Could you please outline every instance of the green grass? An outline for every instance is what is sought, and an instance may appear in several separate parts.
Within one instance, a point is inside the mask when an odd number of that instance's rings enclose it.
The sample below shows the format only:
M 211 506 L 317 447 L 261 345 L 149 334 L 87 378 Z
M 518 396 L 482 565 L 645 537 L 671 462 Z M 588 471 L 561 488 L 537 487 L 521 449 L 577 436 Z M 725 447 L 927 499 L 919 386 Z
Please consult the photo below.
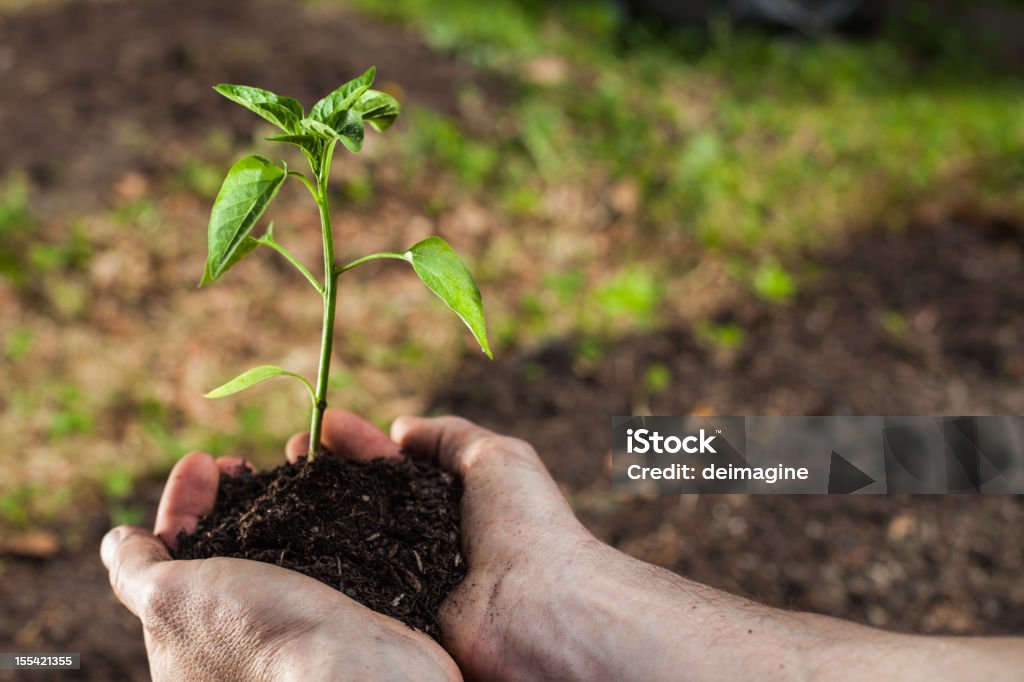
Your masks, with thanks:
M 746 333 L 743 328 L 734 323 L 727 323 L 717 324 L 707 321 L 702 321 L 696 325 L 696 335 L 699 340 L 711 347 L 726 350 L 735 350 L 741 348 L 746 341 Z
M 964 202 L 999 211 L 1024 209 L 1024 85 L 1017 79 L 995 73 L 935 27 L 939 52 L 924 60 L 915 49 L 880 40 L 808 42 L 734 31 L 725 24 L 714 25 L 705 45 L 685 34 L 656 39 L 623 27 L 607 4 L 588 2 L 557 4 L 487 0 L 471 4 L 448 0 L 355 0 L 357 8 L 418 26 L 431 46 L 452 52 L 510 80 L 518 96 L 493 127 L 469 131 L 441 115 L 418 115 L 406 134 L 414 151 L 448 168 L 470 192 L 490 188 L 512 214 L 529 214 L 546 186 L 566 182 L 601 186 L 629 176 L 641 183 L 641 222 L 659 232 L 683 232 L 708 247 L 745 252 L 780 251 L 822 242 L 851 227 L 900 222 L 921 205 Z M 554 56 L 569 64 L 568 78 L 551 84 L 535 84 L 525 77 L 533 59 Z
M 802 254 L 836 243 L 853 231 L 904 227 L 922 215 L 970 212 L 1024 217 L 1024 82 L 985 63 L 968 48 L 956 31 L 923 12 L 912 13 L 874 39 L 859 41 L 810 41 L 736 30 L 721 21 L 704 33 L 653 34 L 622 21 L 609 2 L 543 3 L 531 0 L 349 0 L 357 9 L 417 28 L 430 46 L 467 60 L 507 85 L 506 104 L 480 115 L 476 105 L 461 119 L 413 108 L 393 143 L 411 177 L 437 189 L 426 202 L 440 213 L 463 197 L 485 202 L 523 237 L 556 226 L 563 235 L 574 234 L 586 254 L 587 228 L 565 224 L 551 208 L 564 188 L 573 188 L 591 204 L 609 203 L 616 188 L 628 183 L 639 195 L 618 229 L 613 261 L 590 263 L 584 255 L 566 264 L 534 260 L 542 275 L 503 311 L 493 327 L 499 347 L 508 348 L 553 335 L 580 334 L 591 340 L 670 321 L 680 279 L 701 259 L 721 259 L 735 286 L 768 305 L 784 305 L 799 294 L 810 264 Z M 742 327 L 693 320 L 699 338 L 713 347 L 735 349 L 747 343 Z M 480 274 L 484 288 L 507 285 L 511 267 L 492 253 Z M 581 350 L 581 362 L 600 357 L 599 341 Z M 474 102 L 480 92 L 460 93 Z
M 35 223 L 29 212 L 29 188 L 27 179 L 21 175 L 13 175 L 0 182 L 0 275 L 16 284 L 24 284 L 28 277 L 24 263 L 24 254 L 29 247 L 31 231 Z

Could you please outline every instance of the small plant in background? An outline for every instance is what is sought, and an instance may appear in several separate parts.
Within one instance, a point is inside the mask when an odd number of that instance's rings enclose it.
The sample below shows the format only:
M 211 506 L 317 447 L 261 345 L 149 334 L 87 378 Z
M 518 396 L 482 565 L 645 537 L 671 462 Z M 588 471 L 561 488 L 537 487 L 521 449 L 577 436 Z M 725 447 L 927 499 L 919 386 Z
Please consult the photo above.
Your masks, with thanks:
M 672 379 L 672 374 L 670 369 L 663 364 L 656 363 L 647 367 L 644 373 L 644 385 L 647 391 L 651 394 L 655 394 L 662 393 L 671 387 Z
M 359 77 L 346 83 L 317 102 L 308 113 L 297 100 L 254 87 L 224 84 L 216 86 L 217 92 L 247 108 L 284 131 L 268 140 L 297 145 L 309 163 L 312 177 L 256 155 L 245 156 L 231 167 L 214 202 L 208 229 L 208 257 L 201 287 L 214 281 L 259 246 L 270 247 L 294 265 L 323 299 L 323 324 L 318 372 L 314 384 L 298 374 L 273 365 L 254 367 L 205 395 L 211 399 L 230 395 L 266 379 L 279 376 L 295 377 L 307 387 L 312 403 L 308 459 L 316 458 L 327 401 L 339 276 L 361 264 L 382 258 L 408 261 L 425 285 L 446 303 L 470 329 L 484 352 L 490 357 L 480 292 L 471 273 L 443 238 L 432 236 L 405 250 L 373 253 L 340 265 L 336 261 L 327 187 L 335 148 L 339 142 L 352 153 L 361 151 L 366 123 L 380 133 L 390 127 L 401 111 L 398 102 L 386 93 L 370 89 L 376 70 L 372 67 Z M 319 211 L 323 243 L 323 279 L 319 279 L 274 237 L 272 222 L 261 237 L 250 236 L 255 225 L 288 177 L 294 178 L 307 187 Z
M 770 259 L 758 268 L 753 276 L 753 288 L 758 297 L 769 302 L 782 303 L 790 301 L 796 294 L 797 287 L 790 273 L 774 260 Z
M 697 323 L 695 330 L 698 339 L 715 348 L 726 350 L 739 350 L 746 341 L 746 333 L 742 327 L 732 322 L 720 323 L 721 324 L 706 320 Z

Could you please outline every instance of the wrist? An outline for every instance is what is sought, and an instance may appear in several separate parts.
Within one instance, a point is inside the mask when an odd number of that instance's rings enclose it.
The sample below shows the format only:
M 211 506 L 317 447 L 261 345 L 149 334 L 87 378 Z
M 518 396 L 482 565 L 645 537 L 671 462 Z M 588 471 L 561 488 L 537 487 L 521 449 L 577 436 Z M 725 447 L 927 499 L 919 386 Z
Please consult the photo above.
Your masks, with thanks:
M 510 652 L 532 665 L 542 661 L 548 677 L 566 679 L 615 679 L 676 680 L 683 674 L 690 680 L 751 679 L 800 679 L 806 674 L 807 626 L 800 616 L 772 610 L 770 619 L 764 607 L 686 580 L 663 569 L 636 560 L 595 540 L 579 550 L 558 579 L 549 570 L 546 584 L 529 586 L 532 594 L 552 596 L 536 600 L 530 620 L 535 626 L 521 629 L 511 640 Z

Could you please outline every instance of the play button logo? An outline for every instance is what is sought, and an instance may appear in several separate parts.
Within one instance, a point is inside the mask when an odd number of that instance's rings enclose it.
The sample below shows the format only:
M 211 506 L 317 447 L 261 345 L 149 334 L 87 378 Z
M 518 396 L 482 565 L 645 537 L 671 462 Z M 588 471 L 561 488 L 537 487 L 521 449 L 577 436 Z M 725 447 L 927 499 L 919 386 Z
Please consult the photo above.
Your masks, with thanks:
M 828 494 L 851 494 L 875 482 L 875 479 L 865 473 L 833 450 L 831 454 L 828 487 Z

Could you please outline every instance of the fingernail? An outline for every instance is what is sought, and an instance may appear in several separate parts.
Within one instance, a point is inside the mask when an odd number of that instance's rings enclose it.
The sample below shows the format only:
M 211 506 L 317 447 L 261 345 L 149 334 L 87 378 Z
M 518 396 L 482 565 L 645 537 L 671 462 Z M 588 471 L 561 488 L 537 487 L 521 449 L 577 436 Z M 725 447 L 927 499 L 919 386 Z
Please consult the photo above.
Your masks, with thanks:
M 124 537 L 125 531 L 123 527 L 118 527 L 109 531 L 102 540 L 100 550 L 102 563 L 109 569 L 117 548 Z
M 408 430 L 410 421 L 414 418 L 407 415 L 403 415 L 396 418 L 393 422 L 390 431 L 390 435 L 395 442 L 399 442 Z

